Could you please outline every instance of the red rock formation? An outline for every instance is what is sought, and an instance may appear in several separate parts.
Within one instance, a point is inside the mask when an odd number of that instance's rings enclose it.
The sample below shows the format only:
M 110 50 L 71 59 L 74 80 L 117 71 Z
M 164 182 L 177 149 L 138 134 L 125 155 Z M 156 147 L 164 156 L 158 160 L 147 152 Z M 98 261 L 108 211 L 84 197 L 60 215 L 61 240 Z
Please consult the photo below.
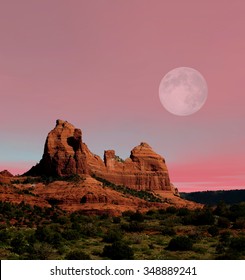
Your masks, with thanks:
M 62 209 L 70 212 L 77 211 L 83 211 L 90 214 L 101 214 L 106 213 L 112 215 L 121 215 L 121 213 L 128 210 L 135 211 L 145 212 L 151 209 L 165 209 L 170 206 L 180 207 L 187 207 L 191 209 L 203 207 L 202 205 L 189 201 L 173 195 L 172 193 L 163 191 L 158 191 L 163 193 L 165 198 L 164 198 L 162 203 L 156 202 L 149 202 L 131 195 L 121 193 L 107 187 L 103 187 L 102 183 L 87 175 L 83 175 L 83 179 L 78 182 L 74 182 L 56 181 L 46 185 L 42 183 L 30 184 L 16 183 L 0 185 L 0 201 L 10 202 L 18 204 L 22 202 L 32 205 L 43 207 L 50 207 L 54 201 Z M 18 177 L 17 176 L 18 180 L 22 178 Z
M 0 172 L 0 175 L 3 177 L 12 177 L 15 175 L 12 175 L 8 170 L 4 170 Z
M 87 145 L 82 142 L 82 134 L 81 130 L 76 128 L 71 124 L 65 121 L 57 120 L 55 128 L 48 134 L 45 145 L 43 156 L 40 163 L 27 172 L 25 175 L 48 175 L 59 176 L 75 174 L 87 174 L 96 176 L 107 180 L 118 185 L 123 185 L 138 190 L 145 190 L 149 191 L 162 190 L 176 194 L 176 190 L 171 184 L 166 164 L 164 158 L 154 152 L 150 146 L 146 143 L 142 143 L 131 151 L 130 157 L 124 161 L 120 160 L 115 154 L 115 151 L 111 150 L 105 151 L 104 156 L 104 162 L 99 156 L 95 155 L 88 149 Z M 87 200 L 93 200 L 92 196 L 88 196 Z
M 88 173 L 86 162 L 86 155 L 83 150 L 82 143 L 82 134 L 81 130 L 76 128 L 71 124 L 65 121 L 57 120 L 56 123 L 56 127 L 48 134 L 45 145 L 44 149 L 44 153 L 40 163 L 27 172 L 25 175 L 46 175 L 59 176 L 75 174 L 84 174 Z
M 115 155 L 115 151 L 111 150 L 105 151 L 104 156 L 104 168 L 96 168 L 91 167 L 90 170 L 97 176 L 105 179 L 115 184 L 120 185 L 124 185 L 137 190 L 148 190 L 146 191 L 162 190 L 174 192 L 174 188 L 171 186 L 168 171 L 165 162 L 164 158 L 154 152 L 150 146 L 146 143 L 141 143 L 140 145 L 134 148 L 131 152 L 130 158 L 127 159 L 123 162 L 119 161 Z M 88 159 L 88 165 L 90 168 L 90 162 Z

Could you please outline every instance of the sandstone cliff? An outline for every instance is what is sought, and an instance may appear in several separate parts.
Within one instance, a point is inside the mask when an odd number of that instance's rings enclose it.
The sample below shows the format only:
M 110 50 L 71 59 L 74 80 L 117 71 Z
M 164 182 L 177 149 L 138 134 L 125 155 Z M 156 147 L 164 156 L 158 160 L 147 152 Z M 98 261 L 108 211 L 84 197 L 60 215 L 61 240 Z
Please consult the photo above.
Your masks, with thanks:
M 56 120 L 56 126 L 53 130 L 49 132 L 45 144 L 43 156 L 39 164 L 34 167 L 25 174 L 30 175 L 39 175 L 56 176 L 60 176 L 72 174 L 83 174 L 87 173 L 86 156 L 82 148 L 82 134 L 80 129 L 77 129 L 72 125 L 67 122 Z
M 109 150 L 104 152 L 104 160 L 90 151 L 85 143 L 82 142 L 82 133 L 80 129 L 76 128 L 71 124 L 66 121 L 57 120 L 55 128 L 48 134 L 45 145 L 43 156 L 39 164 L 30 169 L 25 175 L 37 176 L 41 175 L 52 176 L 61 176 L 75 174 L 83 174 L 102 178 L 117 185 L 123 185 L 136 190 L 159 191 L 164 191 L 176 194 L 179 193 L 170 182 L 168 170 L 163 157 L 154 152 L 150 146 L 146 143 L 142 143 L 131 151 L 130 157 L 124 161 L 117 157 L 114 150 Z

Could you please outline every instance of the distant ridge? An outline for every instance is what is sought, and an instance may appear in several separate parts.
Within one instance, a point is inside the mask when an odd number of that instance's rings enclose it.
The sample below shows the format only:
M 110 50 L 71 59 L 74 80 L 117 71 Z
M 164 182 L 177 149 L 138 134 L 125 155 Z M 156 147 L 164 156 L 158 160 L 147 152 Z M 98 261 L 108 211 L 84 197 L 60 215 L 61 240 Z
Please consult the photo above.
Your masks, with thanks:
M 4 171 L 0 171 L 0 176 L 5 177 L 11 177 L 15 176 L 8 171 L 8 170 L 2 170 Z
M 203 204 L 211 205 L 215 205 L 221 201 L 223 201 L 228 204 L 233 204 L 243 202 L 245 202 L 245 190 L 239 189 L 236 190 L 228 190 L 208 191 L 201 191 L 188 193 L 180 192 L 180 197 L 185 199 L 188 200 Z

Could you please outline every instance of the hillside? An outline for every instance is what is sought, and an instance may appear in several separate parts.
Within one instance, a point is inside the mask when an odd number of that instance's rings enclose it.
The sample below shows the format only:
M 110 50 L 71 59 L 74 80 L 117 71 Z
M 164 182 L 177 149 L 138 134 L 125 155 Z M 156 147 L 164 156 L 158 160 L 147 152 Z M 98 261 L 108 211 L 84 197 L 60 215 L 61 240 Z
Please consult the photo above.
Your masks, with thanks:
M 180 195 L 183 198 L 187 200 L 193 201 L 198 203 L 210 205 L 215 205 L 222 201 L 228 204 L 233 204 L 243 202 L 245 201 L 245 190 L 229 190 L 223 191 L 225 190 L 221 190 L 219 191 L 211 191 L 195 192 L 187 193 L 181 192 Z

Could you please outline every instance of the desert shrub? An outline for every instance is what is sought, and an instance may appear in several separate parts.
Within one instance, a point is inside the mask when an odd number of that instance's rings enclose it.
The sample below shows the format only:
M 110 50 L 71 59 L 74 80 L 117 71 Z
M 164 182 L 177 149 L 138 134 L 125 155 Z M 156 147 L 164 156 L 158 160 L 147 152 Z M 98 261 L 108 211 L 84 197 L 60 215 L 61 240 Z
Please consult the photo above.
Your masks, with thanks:
M 14 179 L 16 180 L 11 180 L 11 184 L 19 184 L 22 182 L 18 179 Z M 0 182 L 0 185 L 4 185 L 4 183 Z
M 124 211 L 122 214 L 123 217 L 130 217 L 136 212 L 130 211 L 132 210 L 126 210 L 128 211 Z
M 157 212 L 159 211 L 151 209 L 147 211 L 146 214 L 148 216 L 155 216 L 159 213 Z
M 176 207 L 172 206 L 170 206 L 166 208 L 166 212 L 172 214 L 178 213 L 176 212 L 178 211 Z
M 158 212 L 154 212 L 156 213 L 153 213 L 149 215 L 148 216 L 146 212 L 145 216 L 145 220 L 149 221 L 160 220 L 161 218 L 161 217 Z
M 84 212 L 78 211 L 71 213 L 69 218 L 72 223 L 89 223 L 93 222 L 93 218 L 92 217 L 87 215 Z
M 214 214 L 220 216 L 226 216 L 228 215 L 230 210 L 229 209 L 228 205 L 223 201 L 220 201 L 217 205 L 214 211 Z
M 185 236 L 178 236 L 173 238 L 172 238 L 169 243 L 166 249 L 174 251 L 184 251 L 191 250 L 193 245 L 193 243 L 191 239 Z
M 167 214 L 166 216 L 161 219 L 159 224 L 167 227 L 173 227 L 179 224 L 181 224 L 182 220 L 182 218 L 178 216 L 170 214 Z
M 195 222 L 195 218 L 194 214 L 190 213 L 189 214 L 182 217 L 182 224 L 187 225 L 193 225 Z
M 63 241 L 62 235 L 58 232 L 53 232 L 55 233 L 51 235 L 48 240 L 50 244 L 51 244 L 56 247 L 60 246 L 60 245 Z
M 215 259 L 218 260 L 238 260 L 242 258 L 241 254 L 239 252 L 235 252 L 231 250 L 228 250 L 226 251 L 222 254 L 216 257 Z
M 130 232 L 130 224 L 128 223 L 122 223 L 121 225 L 121 229 L 127 232 Z
M 245 237 L 243 236 L 241 237 L 234 237 L 229 239 L 229 242 L 223 243 L 225 242 L 221 242 L 217 245 L 216 250 L 217 253 L 220 254 L 217 258 L 218 259 L 224 259 L 228 260 L 243 259 L 245 255 Z
M 29 260 L 46 260 L 51 259 L 52 253 L 53 255 L 54 250 L 50 244 L 43 242 L 41 243 L 36 243 L 31 246 L 30 247 L 28 251 L 29 252 L 28 257 Z
M 33 245 L 34 243 L 38 242 L 37 238 L 36 237 L 35 232 L 31 232 L 26 238 L 29 244 L 29 245 Z
M 81 237 L 80 236 L 79 232 L 73 229 L 67 229 L 63 231 L 62 236 L 67 240 L 77 240 Z
M 162 215 L 166 214 L 166 209 L 161 208 L 161 209 L 158 210 L 158 212 L 161 216 Z
M 218 220 L 218 226 L 221 228 L 229 228 L 231 224 L 229 219 L 225 217 L 219 217 Z
M 38 178 L 28 177 L 24 180 L 23 181 L 22 183 L 25 184 L 33 184 L 38 182 L 41 180 Z
M 123 237 L 122 232 L 118 230 L 114 230 L 116 229 L 112 230 L 109 230 L 105 235 L 103 238 L 103 241 L 108 243 L 112 243 L 118 241 L 120 241 Z
M 190 232 L 187 236 L 191 241 L 195 242 L 202 239 L 203 237 L 203 236 L 200 232 L 196 231 L 192 231 L 194 232 Z
M 145 200 L 145 201 L 152 202 L 163 202 L 161 201 L 163 200 L 158 197 L 147 191 L 140 190 L 140 191 L 132 189 L 128 187 L 120 185 L 116 185 L 106 180 L 99 177 L 98 178 L 95 174 L 93 175 L 92 175 L 95 179 L 103 183 L 103 186 L 106 186 L 124 194 L 128 194 L 132 196 L 138 197 Z
M 2 230 L 6 230 L 7 228 L 7 224 L 6 226 L 4 218 L 0 216 L 0 232 Z
M 185 216 L 190 214 L 190 210 L 188 208 L 184 207 L 179 209 L 178 210 L 178 216 Z
M 215 236 L 219 235 L 219 230 L 217 226 L 210 226 L 207 230 L 210 235 L 214 237 Z
M 103 250 L 102 256 L 114 260 L 132 260 L 134 257 L 134 253 L 131 247 L 121 241 L 116 241 L 118 242 L 115 242 L 111 245 L 106 245 Z
M 225 231 L 220 234 L 220 238 L 219 239 L 221 243 L 226 245 L 229 244 L 231 239 L 232 235 L 230 231 Z
M 235 251 L 241 252 L 245 252 L 245 237 L 243 236 L 239 237 L 233 237 L 231 240 L 229 248 L 230 246 L 230 250 L 231 249 Z
M 206 209 L 202 211 L 195 216 L 194 225 L 213 225 L 215 221 L 215 218 L 213 214 L 210 209 Z
M 149 243 L 149 248 L 150 250 L 154 250 L 155 248 L 155 246 L 152 242 L 150 245 Z
M 185 225 L 198 225 L 196 226 L 205 225 L 213 225 L 215 221 L 215 218 L 212 212 L 209 208 L 205 208 L 205 209 L 194 211 L 193 211 L 182 217 L 182 223 Z
M 20 194 L 24 194 L 34 196 L 38 196 L 36 195 L 29 190 L 30 189 L 25 189 L 23 190 L 18 190 L 17 193 Z
M 62 181 L 75 182 L 75 183 L 77 182 L 84 181 L 84 178 L 81 178 L 80 175 L 76 174 L 71 174 L 73 175 L 70 175 L 62 177 L 61 178 Z
M 139 232 L 143 231 L 145 227 L 144 226 L 143 224 L 136 221 L 133 221 L 129 223 L 125 223 L 121 225 L 121 229 L 126 231 L 129 232 Z
M 238 203 L 240 204 L 235 204 L 230 207 L 230 211 L 229 218 L 234 221 L 238 218 L 243 217 L 245 217 L 245 203 Z
M 121 218 L 117 216 L 115 217 L 113 217 L 113 223 L 118 224 L 121 222 Z
M 17 233 L 15 237 L 11 240 L 10 244 L 12 248 L 11 250 L 15 253 L 19 254 L 20 255 L 25 253 L 28 249 L 28 245 L 29 245 L 27 241 L 22 233 Z
M 42 241 L 46 241 L 46 240 L 50 234 L 49 228 L 46 226 L 42 227 L 44 226 L 38 226 L 36 230 L 35 235 L 37 239 L 38 240 L 42 242 Z
M 71 224 L 71 228 L 79 233 L 82 233 L 82 228 L 79 222 L 74 222 Z
M 123 163 L 125 161 L 123 159 L 116 155 L 115 154 L 115 159 L 118 163 L 119 162 Z
M 126 238 L 128 245 L 135 244 L 142 244 L 142 243 L 144 239 L 144 235 L 138 234 L 132 234 L 134 235 L 130 235 L 127 239 Z
M 101 220 L 106 220 L 110 218 L 108 217 L 110 217 L 108 213 L 103 213 L 103 214 L 99 216 L 100 221 Z
M 56 228 L 52 228 L 51 226 L 38 226 L 35 233 L 35 237 L 41 242 L 46 242 L 55 246 L 59 246 L 63 239 L 60 233 L 61 232 L 58 232 Z
M 86 236 L 91 237 L 97 236 L 101 231 L 100 227 L 98 227 L 94 224 L 90 222 L 91 223 L 82 224 L 81 227 L 81 231 L 82 235 Z
M 144 215 L 138 211 L 134 213 L 130 216 L 130 218 L 132 221 L 143 222 L 144 220 Z
M 219 242 L 216 246 L 216 253 L 219 254 L 224 254 L 224 253 L 226 249 L 226 247 L 223 243 Z
M 37 182 L 41 182 L 45 184 L 47 184 L 51 183 L 55 181 L 64 181 L 76 183 L 85 179 L 81 178 L 78 174 L 71 174 L 73 175 L 61 176 L 45 176 L 45 175 L 38 178 L 34 178 L 33 177 L 34 181 L 33 183 Z M 32 179 L 31 177 L 30 179 Z
M 62 225 L 67 225 L 70 221 L 69 217 L 62 215 L 58 215 L 57 220 L 56 218 L 56 222 Z
M 176 232 L 173 227 L 164 227 L 161 229 L 161 233 L 164 235 L 172 236 L 176 235 Z
M 236 229 L 245 229 L 245 218 L 243 217 L 239 218 L 237 218 L 235 222 L 233 224 L 233 228 Z
M 91 260 L 91 257 L 89 255 L 84 252 L 80 250 L 76 249 L 77 250 L 70 251 L 65 257 L 66 260 Z
M 4 229 L 0 230 L 0 242 L 4 243 L 8 243 L 9 239 L 10 239 L 11 235 L 8 230 Z

